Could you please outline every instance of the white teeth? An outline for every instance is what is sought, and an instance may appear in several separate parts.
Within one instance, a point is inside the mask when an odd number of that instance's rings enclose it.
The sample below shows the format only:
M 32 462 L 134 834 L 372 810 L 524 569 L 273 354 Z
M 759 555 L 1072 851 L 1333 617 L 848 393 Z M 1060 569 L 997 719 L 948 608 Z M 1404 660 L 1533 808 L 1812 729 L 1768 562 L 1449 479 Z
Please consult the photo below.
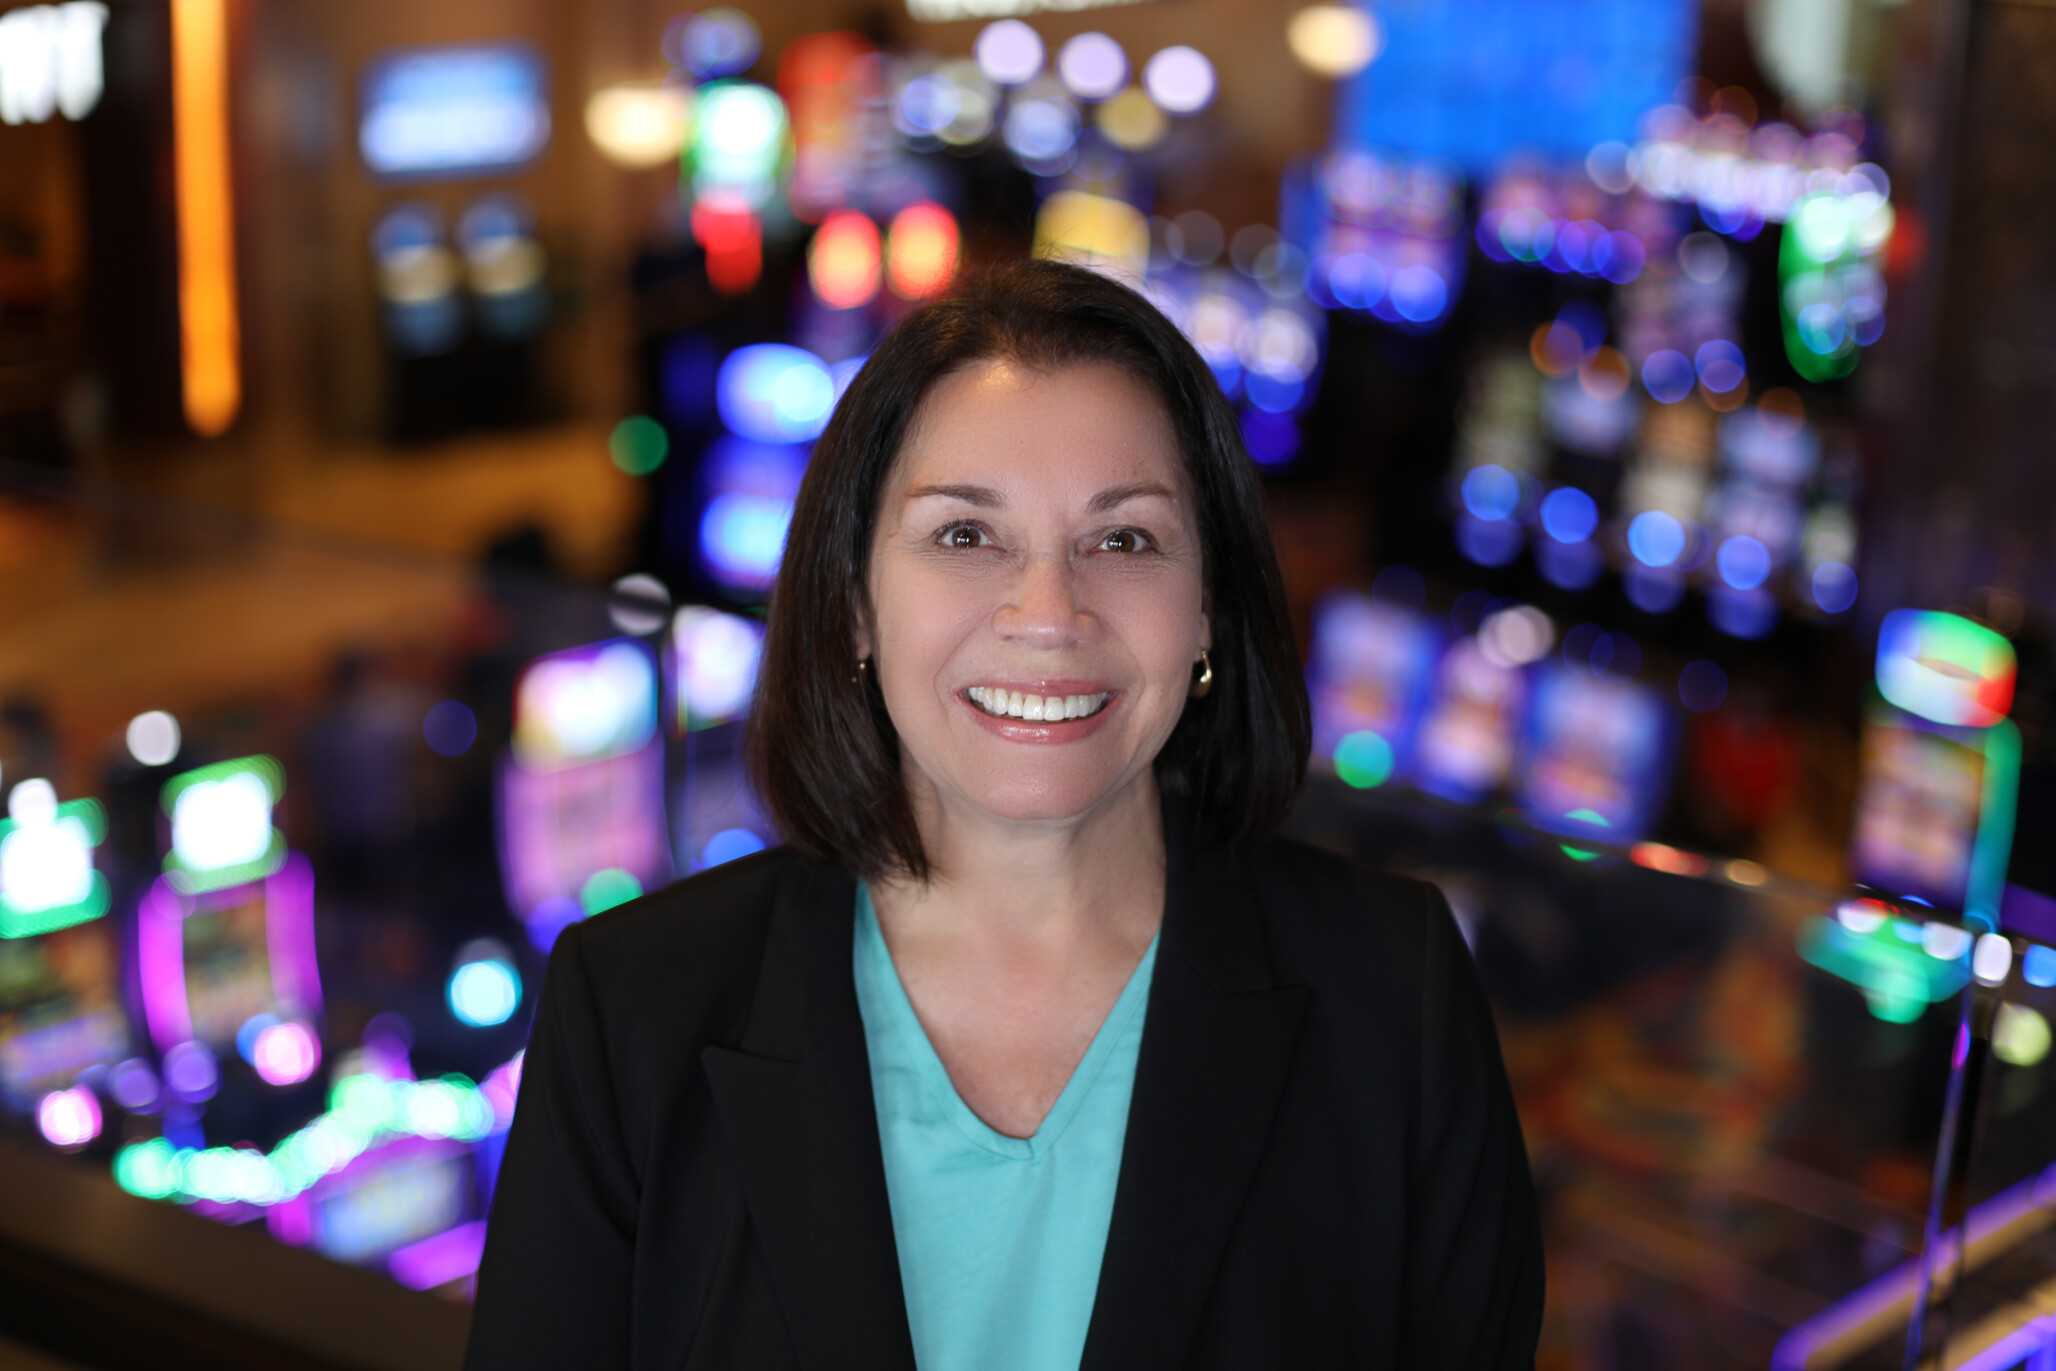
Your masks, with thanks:
M 1000 690 L 992 687 L 974 686 L 966 691 L 967 696 L 987 714 L 1031 721 L 1059 721 L 1087 717 L 1098 712 L 1108 699 L 1108 692 L 1065 696 L 1045 696 Z

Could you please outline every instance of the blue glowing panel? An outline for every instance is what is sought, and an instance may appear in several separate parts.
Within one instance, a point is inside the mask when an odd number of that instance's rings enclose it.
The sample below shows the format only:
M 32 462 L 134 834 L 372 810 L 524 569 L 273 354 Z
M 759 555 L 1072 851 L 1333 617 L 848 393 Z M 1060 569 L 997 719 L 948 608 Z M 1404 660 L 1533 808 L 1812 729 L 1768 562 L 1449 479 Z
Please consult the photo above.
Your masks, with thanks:
M 1689 71 L 1695 47 L 1695 6 L 1685 0 L 1381 0 L 1372 11 L 1383 32 L 1383 50 L 1364 71 L 1344 84 L 1338 95 L 1338 142 L 1446 162 L 1483 176 L 1519 153 L 1581 163 L 1591 146 L 1609 140 L 1634 141 L 1642 114 L 1669 99 Z
M 523 46 L 506 45 L 414 50 L 389 57 L 368 68 L 363 81 L 359 147 L 369 169 L 383 177 L 434 178 L 479 175 L 520 167 L 540 153 L 551 134 L 546 74 L 542 57 Z
M 1654 692 L 1622 677 L 1558 665 L 1544 669 L 1534 689 L 1527 718 L 1518 790 L 1521 806 L 1538 825 L 1557 831 L 1605 836 L 1629 842 L 1645 833 L 1661 803 L 1669 770 L 1671 734 L 1668 715 Z

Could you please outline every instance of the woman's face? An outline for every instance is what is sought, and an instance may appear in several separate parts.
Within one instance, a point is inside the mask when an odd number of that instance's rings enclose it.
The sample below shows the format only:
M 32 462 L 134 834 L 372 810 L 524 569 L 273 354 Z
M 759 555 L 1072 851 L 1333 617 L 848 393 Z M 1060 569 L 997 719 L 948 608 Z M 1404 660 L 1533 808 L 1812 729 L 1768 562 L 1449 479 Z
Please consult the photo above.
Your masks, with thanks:
M 1155 794 L 1151 767 L 1185 708 L 1197 654 L 1210 643 L 1196 509 L 1169 418 L 1148 386 L 1111 364 L 1085 364 L 1042 373 L 1009 361 L 987 360 L 947 376 L 925 398 L 879 500 L 868 575 L 870 622 L 856 646 L 871 661 L 898 739 L 916 811 L 950 820 L 1064 825 Z

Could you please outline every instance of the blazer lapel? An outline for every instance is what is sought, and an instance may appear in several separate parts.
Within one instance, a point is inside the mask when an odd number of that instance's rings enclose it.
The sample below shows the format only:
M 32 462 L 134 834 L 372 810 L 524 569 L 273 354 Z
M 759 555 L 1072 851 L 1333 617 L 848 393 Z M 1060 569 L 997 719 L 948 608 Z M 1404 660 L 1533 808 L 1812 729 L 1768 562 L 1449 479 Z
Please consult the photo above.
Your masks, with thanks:
M 749 1211 L 802 1367 L 809 1371 L 912 1371 L 915 1366 L 889 1206 L 867 1056 L 851 968 L 855 886 L 847 872 L 800 858 L 778 893 L 746 1037 L 740 1050 L 710 1047 L 701 1054 L 717 1109 L 734 1145 Z
M 1080 1371 L 1182 1366 L 1254 1169 L 1261 1157 L 1305 1013 L 1306 987 L 1274 986 L 1257 890 L 1240 862 L 1224 851 L 1182 861 L 1175 835 L 1167 879 L 1166 910 L 1147 1008 L 1109 1234 Z

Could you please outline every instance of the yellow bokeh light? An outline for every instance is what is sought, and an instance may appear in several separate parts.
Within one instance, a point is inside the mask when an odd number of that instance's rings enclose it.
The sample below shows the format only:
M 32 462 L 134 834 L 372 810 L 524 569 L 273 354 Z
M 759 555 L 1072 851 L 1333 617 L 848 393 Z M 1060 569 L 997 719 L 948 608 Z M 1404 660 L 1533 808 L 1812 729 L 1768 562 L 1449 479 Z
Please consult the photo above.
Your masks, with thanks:
M 1168 129 L 1168 119 L 1143 90 L 1132 86 L 1122 90 L 1098 107 L 1096 120 L 1101 132 L 1115 145 L 1129 151 L 1142 151 L 1160 142 Z
M 611 161 L 627 168 L 653 168 L 674 162 L 691 136 L 693 123 L 692 97 L 686 89 L 672 84 L 618 85 L 594 91 L 585 108 L 585 128 L 594 145 Z
M 171 10 L 174 173 L 178 236 L 183 398 L 187 421 L 199 435 L 212 437 L 225 431 L 240 411 L 242 385 L 230 167 L 227 77 L 227 20 L 225 0 L 174 0 Z
M 1375 19 L 1367 11 L 1346 5 L 1313 5 L 1298 11 L 1287 24 L 1287 41 L 1295 57 L 1313 73 L 1330 79 L 1352 76 L 1370 64 L 1382 49 L 1383 35 Z

